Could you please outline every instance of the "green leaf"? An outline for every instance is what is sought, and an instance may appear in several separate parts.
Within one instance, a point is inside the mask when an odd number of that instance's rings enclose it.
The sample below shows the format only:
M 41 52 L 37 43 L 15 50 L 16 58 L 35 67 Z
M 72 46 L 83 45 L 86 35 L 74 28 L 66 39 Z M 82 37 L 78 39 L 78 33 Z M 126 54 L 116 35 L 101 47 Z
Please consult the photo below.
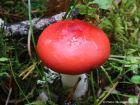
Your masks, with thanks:
M 99 27 L 105 30 L 112 30 L 113 28 L 112 21 L 111 23 L 110 19 L 104 18 L 103 20 L 99 25 Z
M 78 6 L 80 14 L 84 15 L 85 14 L 90 15 L 88 16 L 93 15 L 93 13 L 97 10 L 94 8 L 90 7 L 86 5 L 80 5 Z
M 130 105 L 138 105 L 138 99 L 140 98 L 136 97 L 129 97 L 128 102 Z
M 29 104 L 24 104 L 27 105 L 46 105 L 45 102 L 41 101 L 42 100 L 38 100 L 36 101 L 35 101 Z
M 98 4 L 101 9 L 109 9 L 111 7 L 113 0 L 95 0 L 92 2 Z
M 87 6 L 85 5 L 81 5 L 80 4 L 79 9 L 80 14 L 86 14 Z
M 88 15 L 93 15 L 93 13 L 97 10 L 95 8 L 89 7 L 88 8 Z
M 134 75 L 133 77 L 132 75 L 131 82 L 132 82 L 136 84 L 140 84 L 140 76 L 138 75 Z
M 3 62 L 8 61 L 8 58 L 2 57 L 0 58 L 0 62 Z
M 6 72 L 2 72 L 1 74 L 0 72 L 0 77 L 7 76 L 8 76 L 8 73 Z

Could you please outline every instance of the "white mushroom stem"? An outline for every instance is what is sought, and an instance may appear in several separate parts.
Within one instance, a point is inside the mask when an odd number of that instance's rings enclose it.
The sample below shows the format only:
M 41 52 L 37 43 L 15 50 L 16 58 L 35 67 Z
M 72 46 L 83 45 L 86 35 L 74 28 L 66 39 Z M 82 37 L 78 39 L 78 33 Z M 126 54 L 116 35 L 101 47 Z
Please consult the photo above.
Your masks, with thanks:
M 62 85 L 65 87 L 73 87 L 77 82 L 80 77 L 80 75 L 70 75 L 64 74 L 60 74 L 61 76 Z
M 61 78 L 62 84 L 64 87 L 73 87 L 77 84 L 75 83 L 78 83 L 74 93 L 73 98 L 79 98 L 79 99 L 83 97 L 81 96 L 84 96 L 88 90 L 88 79 L 86 74 L 76 75 L 71 75 L 61 74 Z M 80 81 L 78 81 L 79 79 L 80 77 Z
M 86 74 L 84 73 L 85 74 L 76 75 L 72 75 L 60 74 L 56 72 L 52 71 L 54 70 L 48 69 L 47 67 L 43 67 L 48 70 L 50 71 L 48 73 L 44 72 L 45 74 L 45 78 L 47 78 L 47 83 L 48 81 L 51 85 L 53 83 L 55 79 L 60 77 L 61 76 L 62 85 L 65 87 L 72 88 L 75 86 L 76 86 L 76 88 L 74 92 L 73 97 L 74 99 L 78 99 L 76 98 L 81 99 L 82 97 L 83 96 L 84 96 L 88 90 L 88 78 Z M 37 84 L 42 84 L 42 85 L 46 83 L 45 81 L 46 81 L 44 78 L 43 80 L 39 80 L 38 79 Z M 42 97 L 42 92 L 41 95 L 40 97 Z M 80 77 L 80 81 L 78 81 L 79 79 Z

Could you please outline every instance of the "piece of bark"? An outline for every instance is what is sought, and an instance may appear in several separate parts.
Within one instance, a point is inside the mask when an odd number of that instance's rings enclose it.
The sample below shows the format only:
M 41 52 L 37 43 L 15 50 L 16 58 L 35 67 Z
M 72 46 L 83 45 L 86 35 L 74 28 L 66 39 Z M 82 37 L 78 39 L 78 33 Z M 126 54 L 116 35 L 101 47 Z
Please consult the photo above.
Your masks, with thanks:
M 23 36 L 28 35 L 28 31 L 30 26 L 30 22 L 27 20 L 25 21 L 19 22 L 14 24 L 10 24 L 6 23 L 8 24 L 5 23 L 3 26 L 3 29 L 7 37 L 8 36 Z M 33 18 L 32 20 L 32 24 L 34 33 L 41 32 L 44 28 L 50 24 L 51 24 L 58 21 L 62 20 L 64 15 L 65 15 L 65 12 L 61 12 L 63 13 L 57 14 L 49 18 L 42 18 L 44 19 L 37 18 Z
M 6 36 L 17 37 L 21 37 L 26 35 L 27 37 L 29 29 L 30 25 L 30 24 L 29 20 L 23 21 L 16 23 L 12 24 L 6 23 L 2 23 L 4 22 L 0 20 L 0 28 L 3 28 L 4 32 Z M 48 18 L 49 17 L 43 18 L 33 18 L 32 21 L 32 25 L 34 34 L 40 33 L 45 27 L 49 25 L 58 21 L 62 20 L 66 12 L 62 12 L 60 13 Z M 79 11 L 80 10 L 76 9 L 74 10 L 73 10 L 71 14 L 71 18 L 74 18 L 72 19 L 77 18 L 82 19 L 83 15 L 81 15 L 80 16 Z

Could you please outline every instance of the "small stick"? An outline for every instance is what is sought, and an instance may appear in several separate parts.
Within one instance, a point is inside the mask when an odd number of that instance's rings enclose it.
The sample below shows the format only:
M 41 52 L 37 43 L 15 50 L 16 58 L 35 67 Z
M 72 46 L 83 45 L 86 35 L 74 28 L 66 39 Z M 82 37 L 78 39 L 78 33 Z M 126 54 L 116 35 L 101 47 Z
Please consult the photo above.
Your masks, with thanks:
M 9 91 L 7 99 L 5 105 L 8 105 L 11 94 L 12 90 L 12 88 L 10 88 Z

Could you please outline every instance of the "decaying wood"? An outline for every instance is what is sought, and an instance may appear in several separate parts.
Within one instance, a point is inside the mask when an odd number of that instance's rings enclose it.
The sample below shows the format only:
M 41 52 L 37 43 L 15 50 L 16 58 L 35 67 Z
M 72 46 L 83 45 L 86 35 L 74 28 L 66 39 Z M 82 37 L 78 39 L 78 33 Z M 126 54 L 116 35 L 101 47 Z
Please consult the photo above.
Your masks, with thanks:
M 26 20 L 26 21 L 19 22 L 14 24 L 6 24 L 6 22 L 3 26 L 4 31 L 6 34 L 6 36 L 19 36 L 28 35 L 28 31 L 30 26 L 30 22 Z M 32 24 L 34 32 L 35 33 L 42 31 L 44 28 L 50 24 L 51 24 L 58 21 L 62 20 L 64 15 L 65 15 L 65 12 L 61 12 L 63 13 L 57 14 L 49 18 L 45 18 L 39 19 L 41 18 L 36 18 L 32 19 Z
M 29 20 L 24 21 L 12 24 L 4 23 L 1 22 L 1 19 L 0 21 L 0 25 L 3 29 L 7 37 L 8 36 L 23 36 L 28 35 L 30 24 Z M 49 17 L 43 18 L 36 18 L 32 19 L 32 25 L 34 33 L 36 33 L 40 32 L 47 26 L 55 22 L 62 20 L 65 14 L 65 12 L 62 12 L 60 13 L 48 18 Z M 76 18 L 79 16 L 79 12 L 80 11 L 76 10 L 72 12 L 71 17 Z

